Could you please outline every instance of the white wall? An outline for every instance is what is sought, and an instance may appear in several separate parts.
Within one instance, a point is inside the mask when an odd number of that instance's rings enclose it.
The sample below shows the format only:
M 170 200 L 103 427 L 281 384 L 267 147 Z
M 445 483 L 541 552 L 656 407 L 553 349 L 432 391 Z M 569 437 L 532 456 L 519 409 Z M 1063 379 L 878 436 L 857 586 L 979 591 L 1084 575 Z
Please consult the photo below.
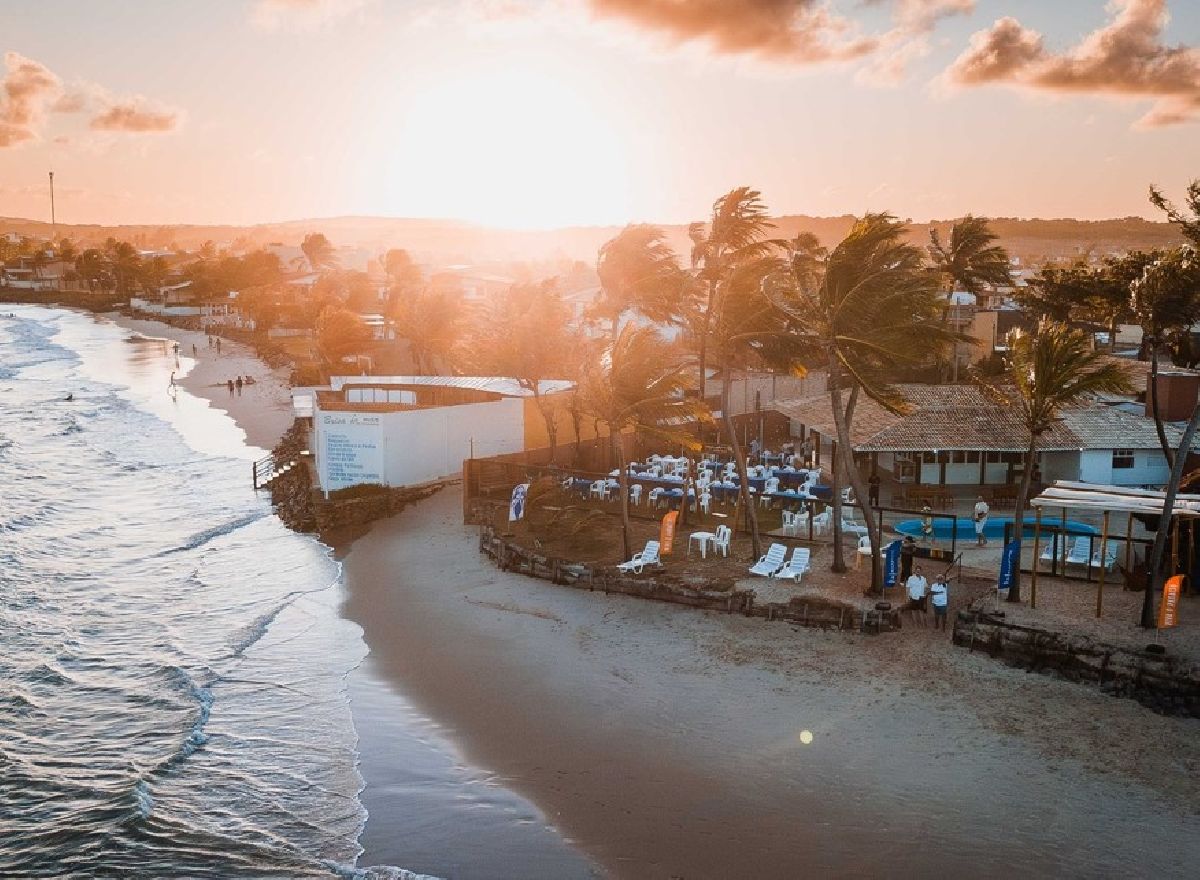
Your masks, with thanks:
M 473 441 L 476 458 L 524 451 L 524 402 L 513 397 L 485 403 L 374 413 L 331 410 L 314 412 L 314 449 L 320 486 L 325 493 L 361 483 L 375 483 L 395 487 L 416 485 L 461 474 L 462 461 L 471 455 Z

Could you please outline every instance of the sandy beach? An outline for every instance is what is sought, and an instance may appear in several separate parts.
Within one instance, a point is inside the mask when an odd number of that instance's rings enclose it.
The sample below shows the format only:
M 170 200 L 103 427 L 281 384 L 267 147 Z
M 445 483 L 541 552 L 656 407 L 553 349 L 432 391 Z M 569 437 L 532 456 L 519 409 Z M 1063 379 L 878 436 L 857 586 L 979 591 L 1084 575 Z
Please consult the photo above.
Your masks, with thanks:
M 951 646 L 947 635 L 930 630 L 872 637 L 793 630 L 782 625 L 560 588 L 495 570 L 478 554 L 475 530 L 462 526 L 458 493 L 447 491 L 371 528 L 344 559 L 349 599 L 344 612 L 363 626 L 374 663 L 461 743 L 468 758 L 528 796 L 613 877 L 918 876 L 937 871 L 993 876 L 1015 872 L 1031 876 L 1183 876 L 1200 853 L 1200 767 L 1192 751 L 1200 722 L 1165 718 L 1087 688 L 1020 672 Z

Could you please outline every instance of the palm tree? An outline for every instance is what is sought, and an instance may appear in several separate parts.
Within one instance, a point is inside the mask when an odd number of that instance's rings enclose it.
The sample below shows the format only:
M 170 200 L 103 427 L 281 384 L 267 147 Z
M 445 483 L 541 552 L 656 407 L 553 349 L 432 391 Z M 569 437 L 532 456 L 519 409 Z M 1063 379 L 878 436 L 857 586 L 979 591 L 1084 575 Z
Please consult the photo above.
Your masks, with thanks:
M 332 244 L 323 233 L 312 233 L 306 235 L 301 244 L 301 249 L 309 264 L 311 272 L 318 272 L 324 269 L 336 267 L 338 263 Z
M 987 219 L 968 215 L 952 223 L 948 242 L 944 244 L 936 227 L 930 226 L 930 243 L 928 251 L 934 266 L 947 288 L 947 316 L 950 308 L 950 299 L 957 286 L 978 297 L 986 285 L 1007 286 L 1012 284 L 1009 255 L 1005 249 L 995 243 L 998 238 L 990 229 Z M 957 380 L 959 351 L 955 343 L 953 354 L 953 377 Z
M 905 412 L 907 404 L 889 381 L 897 371 L 929 359 L 959 337 L 942 323 L 937 281 L 924 269 L 921 249 L 905 242 L 906 227 L 889 214 L 868 214 L 856 222 L 844 240 L 825 258 L 811 235 L 792 242 L 792 257 L 785 269 L 771 278 L 767 288 L 773 301 L 791 323 L 792 358 L 798 369 L 809 363 L 828 370 L 828 392 L 842 456 L 833 474 L 834 571 L 845 571 L 842 541 L 841 491 L 843 472 L 853 488 L 869 532 L 872 549 L 872 582 L 875 589 L 883 587 L 880 554 L 882 538 L 876 519 L 870 514 L 868 488 L 853 460 L 852 427 L 857 399 L 862 393 L 892 412 Z
M 717 199 L 706 231 L 697 223 L 688 227 L 693 243 L 693 264 L 699 267 L 698 278 L 706 286 L 706 294 L 697 305 L 701 313 L 690 321 L 697 335 L 699 389 L 703 399 L 710 354 L 715 354 L 722 373 L 723 422 L 739 475 L 739 498 L 749 520 L 753 552 L 757 557 L 761 552 L 756 510 L 750 502 L 746 461 L 733 424 L 729 401 L 732 361 L 747 353 L 747 347 L 753 340 L 761 345 L 769 338 L 762 334 L 761 320 L 769 311 L 762 298 L 761 281 L 771 270 L 770 257 L 783 243 L 767 237 L 773 227 L 759 191 L 740 186 Z
M 616 236 L 602 246 L 599 252 L 597 268 L 602 294 L 594 308 L 596 312 L 610 321 L 610 338 L 615 339 L 618 331 L 620 316 L 628 310 L 634 310 L 655 322 L 663 323 L 673 320 L 678 315 L 684 283 L 684 275 L 677 256 L 666 241 L 663 231 L 658 227 L 644 224 L 628 225 Z
M 1014 536 L 1019 546 L 1024 534 L 1024 515 L 1027 505 L 1032 472 L 1037 458 L 1039 437 L 1052 427 L 1062 410 L 1096 394 L 1126 392 L 1132 387 L 1129 376 L 1124 368 L 1093 348 L 1092 341 L 1086 332 L 1048 321 L 1041 321 L 1035 332 L 1027 334 L 1017 330 L 1009 334 L 1008 377 L 1015 389 L 1015 396 L 1006 388 L 992 387 L 1004 400 L 1018 406 L 1029 439 L 1014 517 Z M 1010 602 L 1020 602 L 1020 573 L 1018 565 L 1008 597 Z
M 1150 189 L 1150 202 L 1164 212 L 1170 222 L 1179 225 L 1184 237 L 1196 247 L 1200 247 L 1200 179 L 1192 181 L 1187 188 L 1185 200 L 1185 209 L 1181 210 L 1166 198 L 1158 188 L 1152 185 Z
M 433 375 L 440 365 L 444 369 L 461 337 L 464 313 L 459 302 L 447 293 L 425 289 L 415 291 L 393 302 L 390 316 L 398 336 L 408 341 L 415 369 L 420 375 Z
M 624 558 L 630 558 L 628 458 L 624 448 L 624 434 L 634 432 L 652 435 L 671 444 L 694 448 L 697 442 L 685 426 L 691 421 L 708 417 L 701 403 L 687 396 L 689 365 L 685 359 L 671 356 L 671 349 L 654 329 L 627 324 L 610 343 L 601 357 L 580 379 L 582 408 L 606 426 L 619 474 L 622 523 L 622 545 Z

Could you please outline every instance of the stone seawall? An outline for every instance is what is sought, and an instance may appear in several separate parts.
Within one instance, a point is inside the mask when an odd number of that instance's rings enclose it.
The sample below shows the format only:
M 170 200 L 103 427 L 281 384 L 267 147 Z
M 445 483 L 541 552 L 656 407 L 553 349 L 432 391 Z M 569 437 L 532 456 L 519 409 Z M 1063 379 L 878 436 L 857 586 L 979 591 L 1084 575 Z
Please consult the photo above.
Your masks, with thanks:
M 1200 718 L 1200 666 L 1165 654 L 1130 650 L 1096 641 L 1086 636 L 1076 636 L 1007 622 L 1002 616 L 976 609 L 960 612 L 954 626 L 953 639 L 955 644 L 973 651 L 982 651 L 1010 665 L 1030 671 L 1056 675 L 1071 681 L 1092 684 L 1113 695 L 1134 699 L 1160 714 Z
M 736 588 L 730 583 L 719 584 L 725 589 L 710 589 L 715 585 L 703 579 L 648 571 L 642 575 L 625 574 L 613 567 L 596 567 L 546 556 L 508 540 L 488 524 L 481 527 L 479 549 L 502 569 L 549 581 L 559 585 L 592 591 L 601 591 L 696 608 L 786 622 L 805 627 L 876 632 L 899 628 L 898 616 L 895 612 L 862 611 L 855 606 L 818 596 L 796 597 L 786 603 L 757 603 L 754 590 Z

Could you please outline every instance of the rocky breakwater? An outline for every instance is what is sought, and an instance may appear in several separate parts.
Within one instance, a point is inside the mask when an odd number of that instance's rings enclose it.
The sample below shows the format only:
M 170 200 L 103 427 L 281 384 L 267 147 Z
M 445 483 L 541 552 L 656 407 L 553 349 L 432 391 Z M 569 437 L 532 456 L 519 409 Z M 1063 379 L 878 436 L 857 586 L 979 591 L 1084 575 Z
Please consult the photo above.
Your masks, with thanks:
M 1059 632 L 1007 622 L 1002 614 L 974 608 L 960 612 L 954 625 L 953 640 L 955 644 L 973 651 L 981 651 L 1012 666 L 1039 673 L 1055 675 L 1071 681 L 1095 685 L 1112 695 L 1130 698 L 1161 714 L 1188 717 L 1200 717 L 1200 666 L 1187 660 L 1154 650 L 1137 651 L 1097 641 L 1089 636 Z

